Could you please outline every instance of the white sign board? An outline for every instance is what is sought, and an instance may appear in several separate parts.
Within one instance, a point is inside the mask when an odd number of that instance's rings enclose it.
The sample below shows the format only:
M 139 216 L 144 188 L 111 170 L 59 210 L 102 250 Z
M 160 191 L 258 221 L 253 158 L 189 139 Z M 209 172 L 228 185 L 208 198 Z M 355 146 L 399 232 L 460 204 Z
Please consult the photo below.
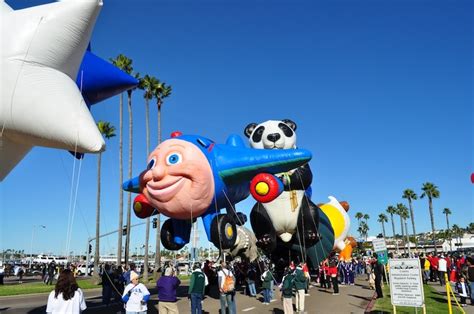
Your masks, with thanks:
M 391 303 L 395 306 L 401 306 L 422 307 L 424 303 L 424 294 L 421 274 L 420 261 L 419 259 L 389 259 L 389 266 L 390 286 L 391 294 Z
M 372 241 L 373 243 L 374 250 L 375 252 L 379 252 L 387 250 L 386 243 L 384 238 L 377 238 Z

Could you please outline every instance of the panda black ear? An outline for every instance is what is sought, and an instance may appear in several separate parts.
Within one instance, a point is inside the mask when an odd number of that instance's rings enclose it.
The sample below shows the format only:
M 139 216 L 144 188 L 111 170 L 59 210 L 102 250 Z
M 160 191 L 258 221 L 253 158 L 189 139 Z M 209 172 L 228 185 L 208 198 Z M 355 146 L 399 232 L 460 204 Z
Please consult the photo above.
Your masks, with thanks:
M 249 139 L 251 135 L 257 125 L 256 123 L 251 123 L 247 125 L 244 131 L 244 133 Z
M 289 126 L 293 131 L 296 131 L 297 127 L 296 123 L 289 119 L 283 119 L 282 122 L 283 122 Z

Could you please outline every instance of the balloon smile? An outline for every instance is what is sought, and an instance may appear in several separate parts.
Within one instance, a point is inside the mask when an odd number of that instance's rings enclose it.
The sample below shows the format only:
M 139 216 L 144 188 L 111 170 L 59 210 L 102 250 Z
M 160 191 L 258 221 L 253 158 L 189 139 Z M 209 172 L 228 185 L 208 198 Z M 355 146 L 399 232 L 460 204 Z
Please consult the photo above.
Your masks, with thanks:
M 156 182 L 150 181 L 146 184 L 147 190 L 150 196 L 160 201 L 166 201 L 170 199 L 177 194 L 185 182 L 184 177 L 180 177 L 173 182 L 168 183 L 164 184 L 157 184 Z

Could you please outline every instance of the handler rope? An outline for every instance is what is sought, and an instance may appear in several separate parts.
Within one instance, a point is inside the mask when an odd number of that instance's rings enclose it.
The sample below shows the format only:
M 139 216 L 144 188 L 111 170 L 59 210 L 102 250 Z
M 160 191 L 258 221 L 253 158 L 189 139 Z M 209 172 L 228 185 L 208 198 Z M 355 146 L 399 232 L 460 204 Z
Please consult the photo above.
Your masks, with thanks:
M 77 196 L 79 188 L 80 177 L 82 166 L 82 158 L 80 158 L 79 165 L 79 169 L 77 175 L 77 179 L 75 172 L 76 160 L 77 152 L 77 148 L 79 137 L 76 133 L 76 139 L 74 147 L 74 152 L 73 173 L 72 177 L 70 198 L 69 207 L 69 212 L 67 232 L 66 239 L 66 251 L 64 255 L 69 256 L 70 245 L 72 238 L 72 232 L 74 221 L 76 207 L 77 201 Z M 80 91 L 82 94 L 83 88 L 83 71 L 81 71 L 81 78 Z M 76 178 L 76 182 L 75 189 L 74 186 L 74 180 Z M 74 192 L 74 201 L 73 198 L 73 190 Z M 83 100 L 79 101 L 82 102 Z

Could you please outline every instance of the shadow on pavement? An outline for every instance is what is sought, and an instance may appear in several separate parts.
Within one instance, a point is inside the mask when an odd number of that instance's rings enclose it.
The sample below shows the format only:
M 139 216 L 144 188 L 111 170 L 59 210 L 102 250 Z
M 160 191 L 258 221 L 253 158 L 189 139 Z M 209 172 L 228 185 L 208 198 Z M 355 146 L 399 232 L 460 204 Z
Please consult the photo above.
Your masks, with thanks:
M 370 301 L 373 299 L 370 297 L 365 297 L 353 294 L 349 294 L 347 295 L 355 298 L 358 298 L 366 301 Z

